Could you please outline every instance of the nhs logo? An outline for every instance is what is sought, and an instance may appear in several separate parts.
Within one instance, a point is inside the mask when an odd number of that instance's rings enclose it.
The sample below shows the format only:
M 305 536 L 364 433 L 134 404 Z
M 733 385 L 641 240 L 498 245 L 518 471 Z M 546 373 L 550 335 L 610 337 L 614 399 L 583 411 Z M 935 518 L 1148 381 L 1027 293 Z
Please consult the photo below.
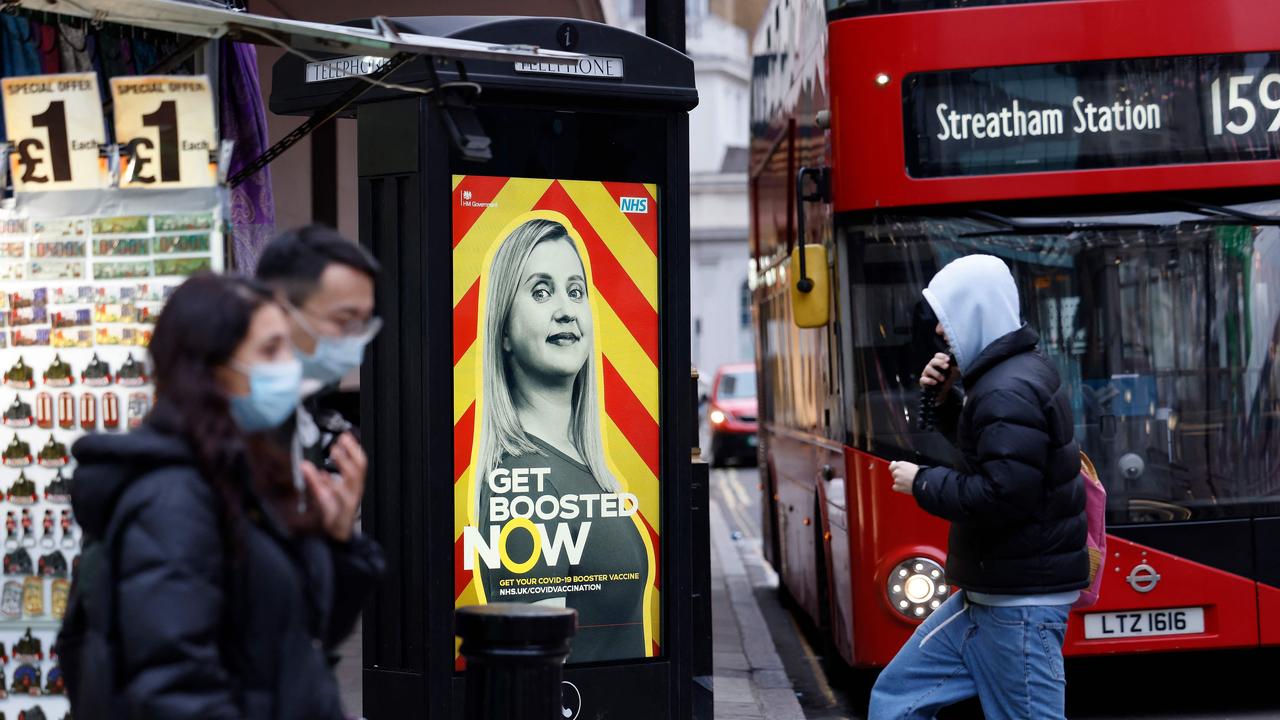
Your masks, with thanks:
M 622 213 L 633 214 L 647 214 L 649 211 L 649 198 L 645 197 L 621 197 L 619 200 L 619 206 Z

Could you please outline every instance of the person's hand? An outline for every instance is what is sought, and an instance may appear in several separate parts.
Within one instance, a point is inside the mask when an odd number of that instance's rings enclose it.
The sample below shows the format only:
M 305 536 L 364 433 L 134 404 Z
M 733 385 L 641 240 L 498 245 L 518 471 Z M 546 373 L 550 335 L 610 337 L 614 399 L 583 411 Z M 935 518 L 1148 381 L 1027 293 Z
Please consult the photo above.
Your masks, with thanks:
M 893 480 L 893 491 L 909 495 L 913 494 L 913 488 L 916 477 L 919 471 L 919 466 L 910 462 L 900 461 L 895 461 L 890 463 L 890 469 Z
M 942 403 L 959 376 L 958 367 L 954 366 L 949 356 L 944 353 L 936 353 L 926 366 L 919 380 L 921 387 L 938 387 L 937 401 Z
M 345 433 L 331 446 L 330 455 L 339 471 L 337 477 L 324 472 L 309 462 L 302 462 L 301 470 L 320 511 L 322 527 L 335 541 L 346 542 L 351 538 L 362 498 L 367 468 L 367 456 L 359 444 L 350 433 Z

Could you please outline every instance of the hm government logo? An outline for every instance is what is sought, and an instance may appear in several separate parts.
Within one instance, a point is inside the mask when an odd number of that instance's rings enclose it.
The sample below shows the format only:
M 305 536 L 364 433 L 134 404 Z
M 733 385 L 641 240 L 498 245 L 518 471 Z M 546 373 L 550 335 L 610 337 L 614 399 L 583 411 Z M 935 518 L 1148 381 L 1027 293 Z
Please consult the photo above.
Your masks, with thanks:
M 621 197 L 619 200 L 619 207 L 621 212 L 627 214 L 647 214 L 649 211 L 649 199 L 645 197 Z
M 477 202 L 473 200 L 473 194 L 471 190 L 463 190 L 461 196 L 460 205 L 463 207 L 468 207 L 485 208 L 496 207 L 496 203 L 492 202 Z

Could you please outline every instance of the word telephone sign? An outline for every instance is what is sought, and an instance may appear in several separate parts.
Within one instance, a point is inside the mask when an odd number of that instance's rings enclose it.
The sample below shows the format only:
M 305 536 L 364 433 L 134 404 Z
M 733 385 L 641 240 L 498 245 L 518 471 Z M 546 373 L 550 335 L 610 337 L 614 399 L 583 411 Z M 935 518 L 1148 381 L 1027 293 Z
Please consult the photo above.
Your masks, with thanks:
M 94 73 L 7 77 L 2 81 L 3 103 L 8 138 L 11 146 L 10 171 L 17 192 L 102 188 L 108 183 L 107 163 L 102 153 L 106 140 L 99 87 Z

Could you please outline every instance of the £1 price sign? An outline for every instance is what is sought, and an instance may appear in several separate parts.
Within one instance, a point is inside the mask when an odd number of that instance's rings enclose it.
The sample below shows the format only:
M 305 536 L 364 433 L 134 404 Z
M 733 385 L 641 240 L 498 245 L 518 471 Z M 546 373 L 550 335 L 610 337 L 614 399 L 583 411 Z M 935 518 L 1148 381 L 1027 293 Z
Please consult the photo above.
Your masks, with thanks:
M 122 146 L 122 165 L 120 183 L 121 188 L 156 188 L 204 187 L 216 184 L 217 176 L 213 153 L 217 146 L 212 95 L 207 76 L 158 76 L 116 77 L 111 80 L 114 109 L 116 141 Z
M 95 73 L 79 73 L 4 78 L 0 83 L 8 140 L 11 145 L 10 168 L 16 192 L 98 188 L 105 186 L 108 180 L 105 158 L 101 158 L 100 149 L 106 142 L 101 98 Z

